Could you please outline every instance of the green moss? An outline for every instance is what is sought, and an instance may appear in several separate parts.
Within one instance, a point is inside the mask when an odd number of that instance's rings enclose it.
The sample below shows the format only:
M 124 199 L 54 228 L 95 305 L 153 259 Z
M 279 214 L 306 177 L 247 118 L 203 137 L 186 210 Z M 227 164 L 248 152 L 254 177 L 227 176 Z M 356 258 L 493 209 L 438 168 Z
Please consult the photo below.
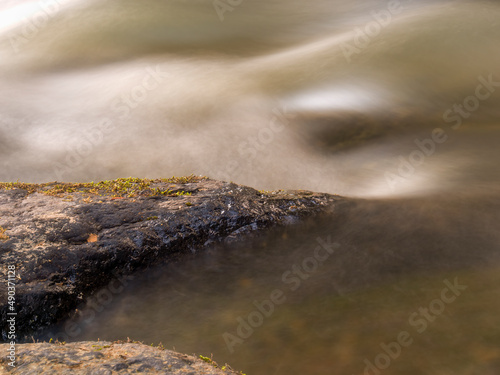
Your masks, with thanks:
M 21 189 L 25 190 L 30 194 L 37 192 L 46 195 L 69 198 L 67 195 L 73 193 L 78 193 L 97 196 L 108 195 L 115 197 L 128 197 L 166 195 L 167 196 L 188 196 L 192 193 L 183 191 L 172 192 L 169 188 L 163 189 L 159 187 L 152 187 L 153 184 L 181 184 L 197 182 L 207 178 L 192 175 L 185 177 L 175 177 L 160 179 L 123 178 L 119 178 L 114 180 L 106 180 L 98 182 L 78 183 L 59 183 L 55 182 L 51 183 L 34 184 L 18 182 L 10 182 L 0 183 L 0 189 L 10 190 L 15 189 Z
M 165 179 L 165 182 L 170 183 L 179 184 L 183 184 L 197 182 L 203 179 L 206 179 L 206 177 L 199 177 L 194 175 L 190 175 L 188 176 L 178 177 L 172 176 L 171 178 Z
M 205 362 L 215 367 L 215 368 L 219 368 L 220 367 L 219 366 L 212 358 L 206 357 L 202 355 L 199 355 L 199 358 Z M 226 371 L 230 370 L 230 368 L 227 364 L 221 367 L 220 368 L 221 370 Z M 247 375 L 242 372 L 239 373 L 242 375 Z
M 212 360 L 211 358 L 205 357 L 203 355 L 199 355 L 199 358 L 206 362 L 207 363 L 208 363 L 214 366 L 214 367 L 218 367 L 217 363 Z

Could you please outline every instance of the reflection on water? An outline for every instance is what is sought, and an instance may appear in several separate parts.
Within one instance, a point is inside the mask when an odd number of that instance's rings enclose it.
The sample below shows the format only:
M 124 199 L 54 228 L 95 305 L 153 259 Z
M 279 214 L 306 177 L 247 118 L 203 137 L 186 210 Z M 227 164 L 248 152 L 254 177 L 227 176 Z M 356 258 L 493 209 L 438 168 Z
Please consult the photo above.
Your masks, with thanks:
M 381 367 L 385 367 L 383 345 L 388 345 L 394 358 L 384 374 L 497 374 L 500 369 L 500 290 L 497 286 L 500 265 L 498 220 L 500 211 L 497 196 L 471 197 L 465 193 L 423 199 L 376 201 L 356 201 L 345 212 L 311 221 L 296 228 L 282 229 L 248 243 L 215 248 L 181 263 L 163 265 L 140 276 L 120 294 L 114 296 L 89 324 L 75 319 L 82 332 L 72 339 L 124 339 L 128 337 L 148 343 L 163 343 L 180 351 L 210 355 L 220 362 L 227 362 L 248 374 L 362 374 L 368 362 Z

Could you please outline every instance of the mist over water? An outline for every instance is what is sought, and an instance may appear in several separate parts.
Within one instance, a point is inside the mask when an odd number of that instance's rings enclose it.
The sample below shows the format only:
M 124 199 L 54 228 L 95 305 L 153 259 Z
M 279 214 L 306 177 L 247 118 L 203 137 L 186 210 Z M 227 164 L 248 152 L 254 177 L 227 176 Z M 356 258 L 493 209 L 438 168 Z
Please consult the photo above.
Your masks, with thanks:
M 223 12 L 210 0 L 126 0 L 92 1 L 62 0 L 58 2 L 0 1 L 0 180 L 33 182 L 101 180 L 127 176 L 150 177 L 197 174 L 265 189 L 306 189 L 354 197 L 354 207 L 289 230 L 277 231 L 247 244 L 219 246 L 183 264 L 167 265 L 138 279 L 101 311 L 72 340 L 130 338 L 213 356 L 251 375 L 304 374 L 358 374 L 382 352 L 381 342 L 390 343 L 407 330 L 414 340 L 382 373 L 387 374 L 500 374 L 498 282 L 499 204 L 500 5 L 494 1 L 444 1 L 245 0 Z M 246 317 L 254 310 L 253 300 L 266 300 L 274 289 L 284 290 L 287 301 L 232 353 L 224 341 L 223 332 L 236 333 L 239 317 Z M 293 294 L 281 275 L 310 256 L 319 238 L 330 238 L 341 246 Z M 420 334 L 407 318 L 439 297 L 446 281 L 457 279 L 469 287 Z

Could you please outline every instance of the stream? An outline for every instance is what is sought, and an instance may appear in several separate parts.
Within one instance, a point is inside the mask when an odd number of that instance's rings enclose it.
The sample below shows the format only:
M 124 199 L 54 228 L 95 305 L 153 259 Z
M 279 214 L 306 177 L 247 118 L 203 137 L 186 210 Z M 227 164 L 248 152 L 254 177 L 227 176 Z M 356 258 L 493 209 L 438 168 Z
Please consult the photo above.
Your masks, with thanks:
M 500 292 L 499 283 L 500 155 L 500 6 L 495 0 L 420 0 L 334 0 L 119 0 L 2 0 L 0 6 L 0 180 L 32 182 L 63 181 L 97 181 L 129 176 L 153 178 L 195 174 L 247 185 L 260 190 L 303 189 L 347 196 L 354 202 L 350 208 L 291 227 L 273 230 L 243 243 L 214 245 L 202 254 L 136 275 L 119 293 L 104 301 L 102 291 L 91 298 L 75 328 L 74 340 L 138 340 L 187 353 L 202 354 L 250 375 L 341 374 L 495 375 L 500 373 Z

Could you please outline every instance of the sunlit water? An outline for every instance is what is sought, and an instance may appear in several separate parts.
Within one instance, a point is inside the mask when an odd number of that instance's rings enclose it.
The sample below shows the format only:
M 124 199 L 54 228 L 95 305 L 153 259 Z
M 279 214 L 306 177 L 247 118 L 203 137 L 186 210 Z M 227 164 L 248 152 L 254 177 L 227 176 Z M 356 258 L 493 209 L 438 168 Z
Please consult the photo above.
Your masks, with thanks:
M 244 244 L 219 247 L 181 264 L 165 265 L 136 279 L 72 339 L 114 339 L 126 337 L 208 355 L 251 374 L 356 374 L 360 373 L 415 374 L 500 374 L 500 338 L 498 264 L 500 69 L 500 6 L 494 1 L 432 1 L 246 0 L 229 3 L 204 0 L 140 1 L 0 1 L 0 180 L 47 181 L 85 181 L 127 176 L 155 177 L 196 173 L 265 189 L 307 189 L 356 197 L 355 208 Z M 223 334 L 237 334 L 239 316 L 246 320 L 258 301 L 266 300 L 278 288 L 285 298 L 249 337 L 228 347 Z M 315 252 L 318 237 L 338 242 L 336 250 L 294 291 L 292 281 L 283 282 L 283 274 Z M 453 284 L 455 278 L 468 287 L 421 331 L 413 313 L 439 299 L 447 280 Z M 386 364 L 381 343 L 389 345 L 402 333 L 408 344 Z
M 33 1 L 3 1 L 0 5 L 0 68 L 1 180 L 45 181 L 50 180 L 96 180 L 127 176 L 157 176 L 192 173 L 230 180 L 260 188 L 301 188 L 361 197 L 421 194 L 440 186 L 447 173 L 459 173 L 478 159 L 465 160 L 460 149 L 440 150 L 395 190 L 386 181 L 386 173 L 398 168 L 400 156 L 409 157 L 416 136 L 429 137 L 433 128 L 442 128 L 451 136 L 459 136 L 469 128 L 489 126 L 495 134 L 498 125 L 500 73 L 500 7 L 493 1 L 402 1 L 370 1 L 318 0 L 314 1 L 248 0 L 219 15 L 212 0 L 130 1 L 53 1 L 57 4 L 40 11 L 40 3 Z M 454 131 L 454 116 L 443 119 L 444 112 L 475 94 L 481 78 L 488 80 L 491 74 L 494 86 L 480 90 L 477 106 L 472 100 L 462 126 Z

